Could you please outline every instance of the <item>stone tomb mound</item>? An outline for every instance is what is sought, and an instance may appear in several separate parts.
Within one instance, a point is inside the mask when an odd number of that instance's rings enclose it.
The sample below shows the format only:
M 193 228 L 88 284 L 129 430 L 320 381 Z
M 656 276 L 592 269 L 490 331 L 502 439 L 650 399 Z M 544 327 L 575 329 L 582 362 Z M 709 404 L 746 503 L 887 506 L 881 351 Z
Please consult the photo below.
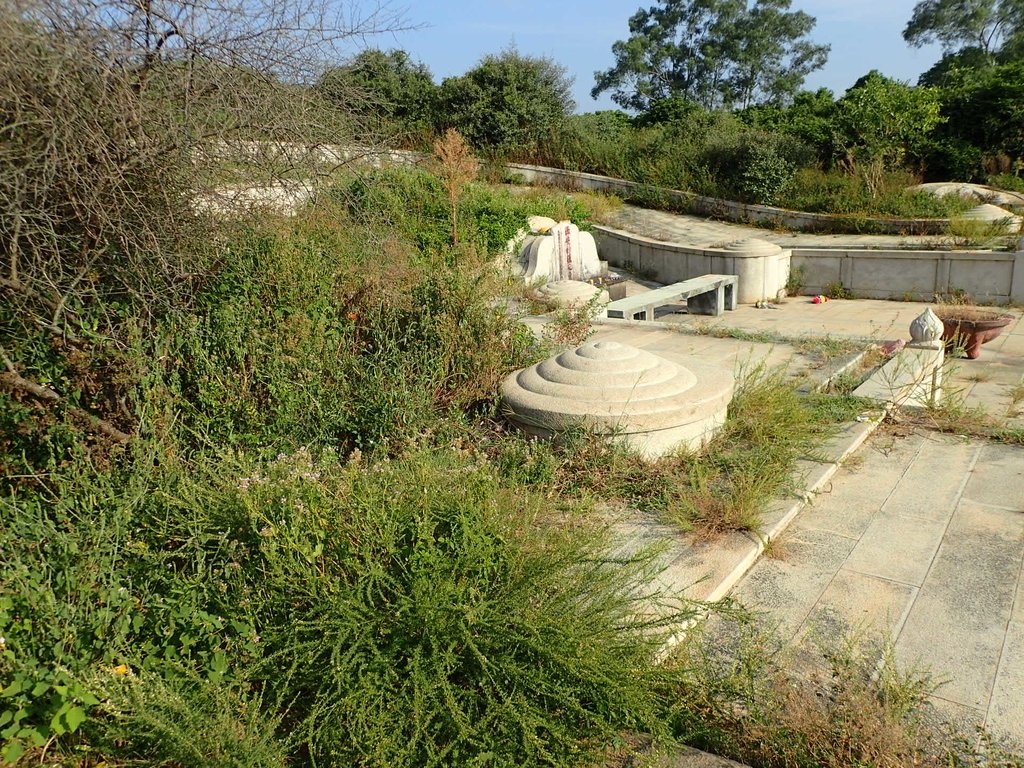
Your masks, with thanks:
M 502 412 L 516 427 L 532 435 L 549 438 L 572 428 L 586 428 L 611 440 L 625 443 L 646 458 L 656 458 L 681 446 L 692 450 L 700 447 L 723 426 L 734 389 L 734 377 L 730 372 L 715 366 L 687 362 L 685 366 L 646 351 L 614 341 L 595 341 L 563 352 L 529 368 L 512 373 L 501 385 Z
M 607 304 L 610 300 L 608 291 L 586 282 L 574 280 L 557 280 L 540 285 L 535 291 L 538 297 L 559 307 L 572 308 L 582 307 L 594 302 L 598 304 Z
M 1011 212 L 991 204 L 981 204 L 954 218 L 961 221 L 973 221 L 991 224 L 1003 224 L 1008 232 L 1018 232 L 1021 227 L 1021 217 L 1015 215 Z

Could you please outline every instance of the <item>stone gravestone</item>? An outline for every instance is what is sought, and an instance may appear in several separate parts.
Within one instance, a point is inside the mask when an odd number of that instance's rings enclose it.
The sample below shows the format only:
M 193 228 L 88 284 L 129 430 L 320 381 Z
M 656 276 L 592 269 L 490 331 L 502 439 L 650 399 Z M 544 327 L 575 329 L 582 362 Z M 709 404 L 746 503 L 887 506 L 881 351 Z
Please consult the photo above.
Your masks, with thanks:
M 547 228 L 545 232 L 528 235 L 523 242 L 518 261 L 519 270 L 527 282 L 570 280 L 584 281 L 601 274 L 603 270 L 599 259 L 595 240 L 589 232 L 581 232 L 577 226 L 567 221 L 561 221 Z

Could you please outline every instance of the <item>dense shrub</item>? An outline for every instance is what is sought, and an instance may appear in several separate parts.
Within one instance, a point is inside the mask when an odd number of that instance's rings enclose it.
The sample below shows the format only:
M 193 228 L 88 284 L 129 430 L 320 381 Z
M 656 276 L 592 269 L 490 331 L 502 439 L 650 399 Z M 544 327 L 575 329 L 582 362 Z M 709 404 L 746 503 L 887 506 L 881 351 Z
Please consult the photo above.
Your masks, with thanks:
M 94 474 L 86 464 L 54 481 L 61 498 L 55 504 L 25 496 L 8 503 L 9 523 L 0 533 L 2 671 L 5 679 L 3 739 L 14 745 L 37 746 L 72 729 L 83 733 L 94 754 L 200 765 L 280 765 L 282 755 L 325 765 L 567 765 L 580 763 L 625 727 L 657 732 L 661 702 L 654 658 L 661 632 L 638 611 L 639 587 L 650 576 L 643 557 L 631 562 L 604 557 L 602 538 L 589 529 L 563 530 L 544 514 L 543 496 L 505 487 L 485 461 L 470 464 L 456 452 L 429 451 L 372 466 L 300 450 L 265 462 L 235 455 L 153 467 L 144 450 L 124 472 Z
M 370 223 L 384 220 L 414 243 L 424 256 L 451 255 L 451 215 L 447 195 L 436 178 L 422 170 L 392 170 L 379 171 L 355 180 L 329 193 L 337 199 L 344 200 L 357 221 Z M 510 239 L 525 226 L 529 215 L 545 215 L 559 220 L 568 219 L 585 229 L 591 221 L 587 206 L 572 197 L 546 194 L 516 194 L 509 191 L 498 191 L 483 185 L 468 185 L 459 204 L 459 241 L 477 249 L 483 254 L 492 255 L 504 252 Z

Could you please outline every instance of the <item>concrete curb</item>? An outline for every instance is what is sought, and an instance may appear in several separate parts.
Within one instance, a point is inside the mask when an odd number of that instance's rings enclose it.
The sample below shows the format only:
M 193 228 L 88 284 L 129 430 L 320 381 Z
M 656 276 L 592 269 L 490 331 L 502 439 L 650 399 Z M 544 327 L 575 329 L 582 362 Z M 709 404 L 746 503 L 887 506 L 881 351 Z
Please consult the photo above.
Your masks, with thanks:
M 752 539 L 750 550 L 720 581 L 704 600 L 711 602 L 717 602 L 725 598 L 758 560 L 768 544 L 775 540 L 786 530 L 802 509 L 813 502 L 813 497 L 821 491 L 845 462 L 867 439 L 881 423 L 881 419 L 876 421 L 854 422 L 830 442 L 834 459 L 828 463 L 802 462 L 810 470 L 807 476 L 808 483 L 804 498 L 786 502 L 778 502 L 765 513 L 766 522 L 756 539 Z

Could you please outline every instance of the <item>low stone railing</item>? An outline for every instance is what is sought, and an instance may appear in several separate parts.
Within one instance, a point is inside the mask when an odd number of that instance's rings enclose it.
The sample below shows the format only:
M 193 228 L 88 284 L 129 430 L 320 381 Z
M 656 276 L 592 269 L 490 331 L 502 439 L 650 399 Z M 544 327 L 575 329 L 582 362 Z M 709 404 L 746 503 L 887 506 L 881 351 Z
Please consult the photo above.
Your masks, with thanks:
M 595 232 L 601 258 L 615 265 L 626 266 L 664 283 L 677 282 L 709 273 L 740 274 L 740 303 L 748 303 L 775 296 L 778 288 L 785 285 L 791 270 L 799 270 L 804 293 L 817 294 L 839 285 L 856 297 L 865 298 L 930 301 L 936 296 L 965 292 L 979 302 L 997 304 L 1024 303 L 1024 240 L 1016 251 L 819 249 L 794 247 L 774 262 L 733 253 L 727 248 L 705 248 L 661 241 L 604 226 L 595 226 Z

